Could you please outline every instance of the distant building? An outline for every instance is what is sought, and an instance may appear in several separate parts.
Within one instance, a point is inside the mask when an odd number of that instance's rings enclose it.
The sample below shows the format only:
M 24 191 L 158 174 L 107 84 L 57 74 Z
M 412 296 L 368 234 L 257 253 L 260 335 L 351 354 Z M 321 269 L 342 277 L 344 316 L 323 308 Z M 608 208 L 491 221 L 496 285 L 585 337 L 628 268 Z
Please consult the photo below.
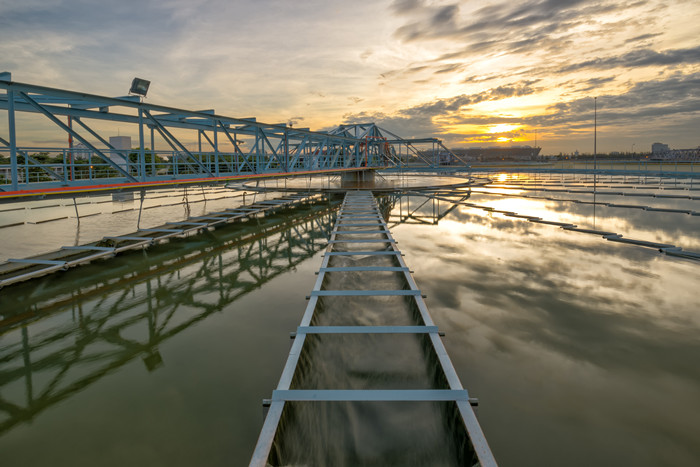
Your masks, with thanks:
M 131 143 L 131 136 L 113 136 L 108 139 L 110 144 L 119 152 L 111 151 L 107 154 L 110 159 L 111 160 L 122 168 L 126 170 L 127 166 L 128 156 L 132 148 Z
M 681 160 L 696 160 L 700 159 L 700 147 L 696 148 L 686 149 L 674 149 L 670 151 L 670 157 L 674 159 Z
M 670 150 L 669 145 L 661 143 L 656 142 L 652 144 L 652 154 L 655 155 L 662 155 L 668 153 Z
M 493 161 L 525 161 L 536 160 L 542 148 L 538 147 L 522 146 L 520 147 L 497 147 L 475 148 L 455 148 L 450 150 L 455 154 L 465 160 L 472 161 L 482 161 L 486 162 Z
M 72 156 L 74 160 L 78 160 L 82 159 L 87 160 L 92 156 L 92 152 L 87 146 L 82 143 L 74 143 L 71 149 Z

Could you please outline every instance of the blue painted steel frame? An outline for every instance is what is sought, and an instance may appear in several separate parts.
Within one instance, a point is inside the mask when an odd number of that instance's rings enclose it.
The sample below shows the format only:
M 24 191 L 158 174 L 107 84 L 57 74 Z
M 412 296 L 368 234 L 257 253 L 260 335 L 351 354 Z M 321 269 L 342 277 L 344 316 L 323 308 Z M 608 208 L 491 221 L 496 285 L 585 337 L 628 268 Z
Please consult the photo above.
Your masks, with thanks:
M 144 103 L 133 97 L 112 98 L 10 81 L 9 73 L 0 74 L 0 88 L 8 91 L 0 96 L 0 108 L 8 110 L 9 141 L 0 138 L 0 153 L 7 152 L 10 157 L 10 182 L 3 191 L 46 187 L 170 180 L 280 173 L 300 173 L 318 170 L 360 169 L 385 167 L 389 164 L 379 151 L 373 150 L 379 143 L 362 146 L 365 140 L 278 125 L 259 123 L 252 119 L 241 119 L 217 115 L 212 111 L 192 111 Z M 87 148 L 82 150 L 67 148 L 18 148 L 15 112 L 29 112 L 43 115 Z M 139 147 L 132 151 L 117 151 L 84 120 L 103 120 L 138 125 Z M 171 130 L 195 130 L 212 144 L 213 152 L 191 153 Z M 41 164 L 24 157 L 33 151 L 46 152 L 63 160 L 59 163 Z M 154 150 L 156 132 L 167 144 L 168 150 Z M 58 117 L 69 117 L 83 128 L 82 133 L 61 121 Z M 219 144 L 218 132 L 223 133 L 230 144 L 228 153 Z M 151 130 L 151 150 L 145 148 L 144 125 Z M 151 156 L 151 171 L 146 157 L 152 154 L 161 158 L 156 163 Z M 84 163 L 78 162 L 74 156 L 83 156 L 89 160 Z M 250 144 L 248 152 L 240 148 L 243 143 Z M 95 139 L 99 140 L 101 148 L 92 143 Z
M 8 183 L 0 186 L 0 192 L 27 193 L 31 190 L 64 187 L 86 187 L 98 185 L 119 188 L 120 184 L 133 185 L 173 181 L 203 181 L 265 175 L 286 175 L 405 166 L 409 160 L 422 162 L 427 166 L 434 166 L 436 158 L 418 150 L 416 145 L 432 145 L 432 155 L 447 150 L 437 138 L 404 139 L 373 124 L 342 125 L 330 132 L 317 132 L 285 125 L 260 123 L 253 118 L 235 118 L 216 114 L 214 110 L 193 111 L 145 103 L 137 96 L 109 97 L 10 81 L 11 73 L 0 73 L 0 88 L 7 92 L 0 95 L 0 109 L 7 109 L 9 141 L 0 137 L 0 156 L 7 152 L 9 163 L 0 167 L 9 177 Z M 16 111 L 41 114 L 84 147 L 44 148 L 18 146 L 18 131 L 15 118 Z M 118 150 L 86 121 L 107 121 L 137 125 L 138 147 L 130 150 Z M 197 131 L 198 151 L 190 151 L 173 131 L 192 130 Z M 45 153 L 58 161 L 51 163 L 41 162 L 31 157 L 31 153 Z M 156 135 L 165 143 L 166 149 L 156 149 Z M 146 148 L 145 127 L 150 130 L 150 148 Z M 202 136 L 211 147 L 211 151 L 202 151 Z M 77 124 L 77 128 L 62 121 L 62 116 Z M 221 145 L 219 132 L 225 136 Z

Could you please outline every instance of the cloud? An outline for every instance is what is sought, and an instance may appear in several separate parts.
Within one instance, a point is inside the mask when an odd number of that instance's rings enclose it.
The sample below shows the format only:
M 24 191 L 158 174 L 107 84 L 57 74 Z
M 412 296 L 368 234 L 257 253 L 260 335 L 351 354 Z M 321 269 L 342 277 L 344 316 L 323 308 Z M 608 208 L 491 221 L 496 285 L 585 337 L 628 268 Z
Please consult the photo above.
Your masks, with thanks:
M 400 110 L 399 113 L 403 115 L 410 116 L 422 115 L 434 117 L 458 111 L 467 106 L 486 101 L 494 101 L 512 97 L 529 95 L 540 91 L 540 89 L 532 86 L 538 81 L 534 80 L 495 87 L 480 93 L 468 95 L 463 94 L 455 97 L 438 99 L 432 102 L 423 104 Z
M 486 101 L 495 101 L 513 97 L 529 95 L 539 92 L 541 89 L 533 86 L 539 80 L 530 80 L 496 87 L 479 93 L 467 95 L 465 94 L 449 98 L 442 98 L 426 103 L 398 110 L 396 117 L 401 118 L 413 118 L 418 117 L 429 118 L 448 115 L 460 111 L 465 107 Z M 357 116 L 351 115 L 345 117 L 346 119 L 357 120 Z M 360 117 L 365 119 L 373 114 L 364 114 Z M 376 116 L 385 117 L 385 114 L 377 113 Z
M 569 73 L 586 69 L 607 70 L 618 67 L 633 68 L 652 66 L 684 65 L 700 63 L 700 46 L 689 48 L 671 50 L 660 52 L 649 49 L 634 50 L 620 55 L 603 58 L 598 58 L 575 63 L 553 70 L 557 73 Z
M 631 4 L 624 4 L 620 2 L 606 1 L 594 4 L 581 0 L 536 0 L 522 3 L 501 2 L 487 6 L 469 14 L 460 15 L 460 5 L 456 3 L 440 6 L 419 4 L 413 5 L 410 11 L 421 13 L 420 18 L 398 28 L 395 32 L 395 37 L 405 42 L 440 39 L 456 39 L 470 42 L 478 42 L 478 38 L 494 34 L 500 35 L 500 41 L 494 41 L 494 44 L 501 43 L 509 49 L 513 42 L 543 38 L 554 33 L 562 33 L 588 21 L 596 15 L 609 14 L 615 11 L 634 8 L 643 5 L 644 1 Z
M 436 74 L 451 73 L 451 72 L 463 69 L 466 65 L 459 63 L 454 63 L 449 65 L 448 65 L 441 68 L 434 72 L 434 74 Z
M 590 130 L 593 119 L 593 98 L 588 96 L 553 104 L 532 115 L 523 117 L 510 117 L 496 116 L 470 111 L 468 107 L 483 102 L 533 94 L 540 91 L 535 80 L 496 87 L 479 93 L 438 99 L 398 110 L 391 114 L 368 112 L 344 115 L 345 123 L 373 122 L 404 137 L 423 137 L 436 134 L 452 144 L 495 142 L 498 138 L 519 139 L 527 137 L 527 130 L 523 129 L 494 133 L 456 132 L 450 129 L 458 125 L 468 125 L 485 127 L 500 124 L 512 124 L 527 127 L 545 128 L 554 135 L 567 135 L 579 129 Z M 631 83 L 623 92 L 598 95 L 598 123 L 602 126 L 638 125 L 642 122 L 650 122 L 660 118 L 675 117 L 679 123 L 684 123 L 683 117 L 697 120 L 700 109 L 700 73 L 690 75 L 678 74 L 662 79 Z M 571 85 L 593 88 L 614 81 L 615 77 L 601 77 L 578 81 Z
M 410 107 L 400 109 L 391 114 L 380 112 L 364 112 L 343 115 L 343 123 L 350 124 L 373 122 L 381 127 L 407 138 L 426 137 L 437 134 L 445 136 L 444 126 L 455 120 L 461 120 L 462 113 L 466 107 L 482 102 L 500 100 L 512 97 L 530 95 L 538 92 L 542 89 L 533 86 L 539 81 L 532 80 L 495 87 L 479 93 L 439 99 Z M 506 132 L 489 135 L 488 140 L 493 141 L 502 136 L 511 137 L 522 136 L 517 132 Z M 495 123 L 497 119 L 485 117 L 478 122 Z M 512 123 L 511 119 L 503 119 L 504 123 Z M 465 135 L 457 135 L 454 137 L 462 139 Z
M 700 73 L 692 75 L 677 75 L 664 79 L 633 83 L 625 93 L 600 95 L 597 100 L 599 112 L 602 121 L 609 123 L 620 123 L 632 121 L 638 121 L 643 118 L 658 117 L 689 113 L 700 112 Z M 593 115 L 592 97 L 583 97 L 571 101 L 554 104 L 548 107 L 546 114 L 525 119 L 527 123 L 536 125 L 569 124 L 591 120 Z
M 398 14 L 404 14 L 418 10 L 424 6 L 423 2 L 420 0 L 394 0 L 390 6 L 391 10 Z
M 614 82 L 617 78 L 614 76 L 609 76 L 605 77 L 599 77 L 591 78 L 584 80 L 577 80 L 570 82 L 565 83 L 559 86 L 565 86 L 573 88 L 576 92 L 580 93 L 584 93 L 589 92 L 596 89 L 600 89 L 606 84 Z
M 625 43 L 632 43 L 644 41 L 657 37 L 664 35 L 663 34 L 663 33 L 649 33 L 641 35 L 640 35 L 626 40 Z

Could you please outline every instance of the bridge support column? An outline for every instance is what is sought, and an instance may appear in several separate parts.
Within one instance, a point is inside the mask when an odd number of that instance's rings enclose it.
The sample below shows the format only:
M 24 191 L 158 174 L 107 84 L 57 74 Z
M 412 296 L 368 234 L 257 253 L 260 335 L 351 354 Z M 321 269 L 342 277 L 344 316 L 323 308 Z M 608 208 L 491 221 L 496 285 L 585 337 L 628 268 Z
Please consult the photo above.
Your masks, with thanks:
M 18 171 L 17 152 L 16 133 L 15 116 L 14 95 L 14 91 L 8 89 L 7 93 L 8 101 L 8 121 L 10 150 L 11 170 L 11 183 L 13 192 L 18 190 Z M 29 183 L 28 178 L 24 183 Z
M 341 173 L 341 187 L 346 188 L 352 188 L 369 187 L 373 186 L 375 178 L 375 170 L 361 170 L 363 171 L 347 172 Z

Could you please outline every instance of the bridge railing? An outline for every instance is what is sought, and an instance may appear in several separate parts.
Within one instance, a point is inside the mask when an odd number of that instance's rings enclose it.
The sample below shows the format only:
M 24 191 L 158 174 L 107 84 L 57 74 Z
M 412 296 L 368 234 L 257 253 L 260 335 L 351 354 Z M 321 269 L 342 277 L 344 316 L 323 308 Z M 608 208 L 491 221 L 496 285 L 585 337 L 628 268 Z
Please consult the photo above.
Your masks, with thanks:
M 108 97 L 11 81 L 11 73 L 0 73 L 0 110 L 7 110 L 7 139 L 0 137 L 0 191 L 22 196 L 22 191 L 60 186 L 79 187 L 92 184 L 114 184 L 137 185 L 162 180 L 199 179 L 293 172 L 351 170 L 369 167 L 382 168 L 393 163 L 382 150 L 384 142 L 284 125 L 257 122 L 255 118 L 237 118 L 218 114 L 212 109 L 195 111 L 147 103 L 137 96 Z M 33 148 L 35 135 L 57 130 L 69 144 L 69 148 Z M 125 135 L 118 141 L 106 134 L 118 125 Z M 116 149 L 133 135 L 137 135 L 132 148 Z M 19 112 L 28 117 L 17 119 Z
M 136 180 L 173 180 L 203 177 L 218 177 L 317 171 L 383 165 L 380 154 L 370 154 L 358 157 L 346 150 L 302 152 L 281 157 L 270 154 L 247 154 L 228 152 L 204 152 L 186 153 L 181 151 L 145 150 L 142 156 L 138 150 L 101 150 L 102 154 L 110 159 L 111 163 L 87 149 L 65 148 L 23 147 L 17 149 L 17 185 L 19 189 L 31 189 L 37 186 L 66 186 L 78 184 L 118 183 L 124 180 L 124 175 L 113 166 L 116 165 Z M 12 167 L 9 148 L 0 148 L 0 188 L 11 190 Z

